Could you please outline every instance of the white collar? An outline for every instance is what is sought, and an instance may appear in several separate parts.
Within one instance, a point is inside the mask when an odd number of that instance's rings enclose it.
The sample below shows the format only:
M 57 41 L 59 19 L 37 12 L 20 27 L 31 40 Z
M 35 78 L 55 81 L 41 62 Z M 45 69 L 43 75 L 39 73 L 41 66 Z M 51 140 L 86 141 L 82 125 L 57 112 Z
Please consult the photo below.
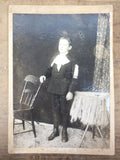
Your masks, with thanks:
M 54 64 L 58 64 L 57 65 L 58 72 L 60 70 L 61 66 L 66 64 L 70 62 L 70 61 L 66 56 L 66 55 L 59 54 L 57 57 L 56 55 L 56 57 L 51 64 L 51 68 Z

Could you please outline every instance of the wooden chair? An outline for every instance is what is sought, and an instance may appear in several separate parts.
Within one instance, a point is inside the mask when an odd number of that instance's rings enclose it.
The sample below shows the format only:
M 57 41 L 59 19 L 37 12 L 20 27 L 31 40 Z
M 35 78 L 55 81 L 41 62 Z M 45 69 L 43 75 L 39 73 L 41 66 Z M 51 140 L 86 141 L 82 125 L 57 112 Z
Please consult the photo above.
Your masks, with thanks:
M 24 80 L 24 86 L 20 100 L 19 105 L 16 110 L 14 107 L 14 112 L 13 129 L 15 128 L 15 124 L 16 125 L 22 124 L 23 125 L 23 129 L 24 131 L 22 132 L 14 133 L 14 135 L 28 132 L 33 131 L 34 135 L 35 138 L 36 136 L 36 132 L 34 122 L 33 112 L 34 108 L 34 103 L 37 95 L 40 89 L 41 85 L 39 81 L 39 78 L 36 77 L 32 75 L 27 75 Z M 28 122 L 25 118 L 25 114 L 28 113 L 32 116 L 31 117 L 30 120 L 31 118 L 32 129 L 30 130 L 25 131 L 25 121 Z M 22 122 L 23 123 L 16 123 L 15 121 L 19 116 L 20 118 Z

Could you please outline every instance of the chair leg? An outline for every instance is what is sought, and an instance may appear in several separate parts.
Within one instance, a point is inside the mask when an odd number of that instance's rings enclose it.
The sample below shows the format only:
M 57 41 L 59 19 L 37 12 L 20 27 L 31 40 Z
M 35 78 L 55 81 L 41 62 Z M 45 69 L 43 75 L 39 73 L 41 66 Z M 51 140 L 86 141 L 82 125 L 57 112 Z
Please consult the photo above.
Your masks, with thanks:
M 92 135 L 93 140 L 95 136 L 95 126 L 93 126 L 92 129 L 93 134 Z
M 34 122 L 33 115 L 33 111 L 31 111 L 31 117 L 32 125 L 34 136 L 35 138 L 36 136 L 36 132 Z
M 22 113 L 23 117 L 22 123 L 23 127 L 23 130 L 25 130 L 25 124 L 24 117 L 24 113 Z
M 26 121 L 22 120 L 23 128 L 24 131 L 25 129 L 25 122 Z

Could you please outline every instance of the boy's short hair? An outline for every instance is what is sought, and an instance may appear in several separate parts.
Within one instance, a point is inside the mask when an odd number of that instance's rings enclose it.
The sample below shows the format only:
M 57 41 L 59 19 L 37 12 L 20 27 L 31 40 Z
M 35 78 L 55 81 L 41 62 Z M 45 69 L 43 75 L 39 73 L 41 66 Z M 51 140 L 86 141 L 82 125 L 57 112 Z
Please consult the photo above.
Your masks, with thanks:
M 69 37 L 66 37 L 64 36 L 60 38 L 59 41 L 63 39 L 67 40 L 69 43 L 69 45 L 71 45 L 71 41 Z

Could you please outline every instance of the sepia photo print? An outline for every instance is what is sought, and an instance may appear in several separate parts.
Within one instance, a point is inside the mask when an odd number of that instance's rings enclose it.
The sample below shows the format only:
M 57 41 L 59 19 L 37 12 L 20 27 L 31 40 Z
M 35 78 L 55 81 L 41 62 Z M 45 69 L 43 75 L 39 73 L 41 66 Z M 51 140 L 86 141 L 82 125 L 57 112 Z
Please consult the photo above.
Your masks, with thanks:
M 83 154 L 114 154 L 114 93 L 113 70 L 112 35 L 112 6 L 10 6 L 9 9 L 9 153 L 56 153 Z

